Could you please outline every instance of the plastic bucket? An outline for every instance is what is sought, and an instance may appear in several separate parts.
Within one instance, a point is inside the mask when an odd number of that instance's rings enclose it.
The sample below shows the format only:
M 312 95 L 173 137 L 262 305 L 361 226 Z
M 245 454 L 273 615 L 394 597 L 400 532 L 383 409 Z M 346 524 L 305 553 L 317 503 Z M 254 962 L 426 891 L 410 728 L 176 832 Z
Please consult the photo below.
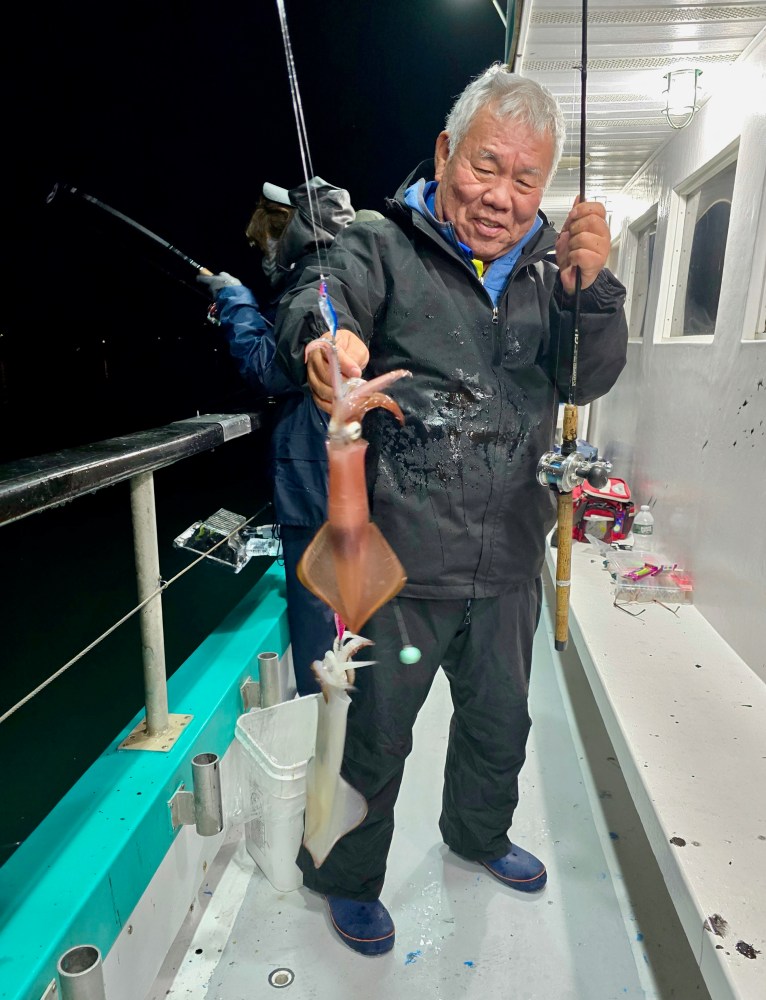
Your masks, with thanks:
M 236 726 L 236 738 L 245 750 L 252 766 L 248 768 L 249 818 L 245 823 L 245 839 L 247 851 L 274 887 L 282 892 L 294 889 L 302 885 L 302 874 L 295 861 L 302 840 L 306 794 L 306 766 L 315 751 L 318 695 L 311 695 L 250 712 L 239 717 Z

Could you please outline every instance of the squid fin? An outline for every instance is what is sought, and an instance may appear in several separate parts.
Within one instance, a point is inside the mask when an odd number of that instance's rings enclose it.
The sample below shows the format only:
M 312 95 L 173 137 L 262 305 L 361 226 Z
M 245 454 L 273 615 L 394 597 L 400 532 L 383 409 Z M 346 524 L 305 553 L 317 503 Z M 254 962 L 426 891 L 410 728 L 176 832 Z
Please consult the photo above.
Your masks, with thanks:
M 339 573 L 336 560 L 332 525 L 325 523 L 306 549 L 297 569 L 299 579 L 304 586 L 326 603 L 336 612 L 351 631 L 358 632 L 370 617 L 384 604 L 397 594 L 407 580 L 402 564 L 374 522 L 368 522 L 360 549 L 363 553 L 357 566 L 350 565 L 341 555 L 338 559 L 342 561 L 343 579 Z

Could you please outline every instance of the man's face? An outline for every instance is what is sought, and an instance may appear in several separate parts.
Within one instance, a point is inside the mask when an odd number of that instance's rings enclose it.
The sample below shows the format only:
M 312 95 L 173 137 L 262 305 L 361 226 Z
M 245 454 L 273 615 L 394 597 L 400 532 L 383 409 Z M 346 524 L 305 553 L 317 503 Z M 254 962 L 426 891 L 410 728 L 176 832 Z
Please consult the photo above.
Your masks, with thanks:
M 476 117 L 462 142 L 448 161 L 449 135 L 443 131 L 437 138 L 435 155 L 437 188 L 435 207 L 437 217 L 454 225 L 458 238 L 471 248 L 475 257 L 487 263 L 505 254 L 530 228 L 536 216 L 553 162 L 554 142 L 550 135 L 536 136 L 525 124 L 498 120 L 486 107 Z

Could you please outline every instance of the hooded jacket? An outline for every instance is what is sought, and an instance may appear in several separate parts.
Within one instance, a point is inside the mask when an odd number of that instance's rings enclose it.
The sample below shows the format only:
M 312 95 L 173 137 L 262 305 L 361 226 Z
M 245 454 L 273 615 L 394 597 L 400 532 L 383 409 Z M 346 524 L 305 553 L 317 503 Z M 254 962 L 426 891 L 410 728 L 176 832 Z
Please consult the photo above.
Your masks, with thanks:
M 411 597 L 464 599 L 496 596 L 516 584 L 540 576 L 546 536 L 556 519 L 554 495 L 535 478 L 539 457 L 552 446 L 558 403 L 568 395 L 571 364 L 574 301 L 563 291 L 553 251 L 557 233 L 540 211 L 540 224 L 524 245 L 500 288 L 491 297 L 449 223 L 433 225 L 408 190 L 418 178 L 433 177 L 433 161 L 425 161 L 413 172 L 387 206 L 387 220 L 354 225 L 339 235 L 328 254 L 327 285 L 341 328 L 351 329 L 368 345 L 371 357 L 363 376 L 370 378 L 396 368 L 410 369 L 413 377 L 395 382 L 389 390 L 407 417 L 403 429 L 386 410 L 372 410 L 364 420 L 371 516 L 401 560 L 408 578 L 403 594 Z M 623 287 L 606 268 L 581 296 L 576 403 L 584 404 L 609 391 L 625 364 L 627 337 Z M 325 331 L 316 297 L 318 273 L 307 267 L 299 284 L 282 298 L 277 317 L 277 360 L 297 383 L 305 383 L 304 344 Z
M 277 249 L 277 279 L 274 300 L 263 310 L 250 289 L 242 284 L 221 288 L 216 297 L 219 321 L 241 375 L 257 391 L 278 397 L 278 406 L 270 448 L 270 474 L 273 485 L 273 502 L 277 524 L 317 528 L 325 521 L 327 500 L 326 415 L 316 407 L 310 395 L 298 388 L 274 362 L 275 350 L 273 320 L 280 297 L 297 282 L 305 265 L 320 266 L 334 237 L 354 219 L 349 193 L 315 176 L 309 183 L 289 190 L 290 201 L 295 210 L 280 239 Z
M 302 269 L 304 262 L 318 264 L 338 233 L 354 220 L 355 214 L 351 204 L 349 192 L 334 186 L 318 177 L 313 177 L 310 181 L 288 191 L 288 196 L 294 212 L 279 241 L 277 252 L 277 265 L 282 278 L 276 289 L 281 292 L 294 283 L 293 271 Z

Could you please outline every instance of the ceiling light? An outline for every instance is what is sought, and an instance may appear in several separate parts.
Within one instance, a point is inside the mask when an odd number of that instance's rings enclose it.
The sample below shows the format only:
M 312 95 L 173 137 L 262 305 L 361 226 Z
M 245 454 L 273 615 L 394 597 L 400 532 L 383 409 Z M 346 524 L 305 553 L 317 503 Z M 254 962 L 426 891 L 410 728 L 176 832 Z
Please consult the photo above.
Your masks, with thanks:
M 663 76 L 667 86 L 663 93 L 665 100 L 665 106 L 663 111 L 670 126 L 675 129 L 680 129 L 688 125 L 694 114 L 699 108 L 699 99 L 701 95 L 701 86 L 698 82 L 703 70 L 694 68 L 683 68 L 670 71 Z

